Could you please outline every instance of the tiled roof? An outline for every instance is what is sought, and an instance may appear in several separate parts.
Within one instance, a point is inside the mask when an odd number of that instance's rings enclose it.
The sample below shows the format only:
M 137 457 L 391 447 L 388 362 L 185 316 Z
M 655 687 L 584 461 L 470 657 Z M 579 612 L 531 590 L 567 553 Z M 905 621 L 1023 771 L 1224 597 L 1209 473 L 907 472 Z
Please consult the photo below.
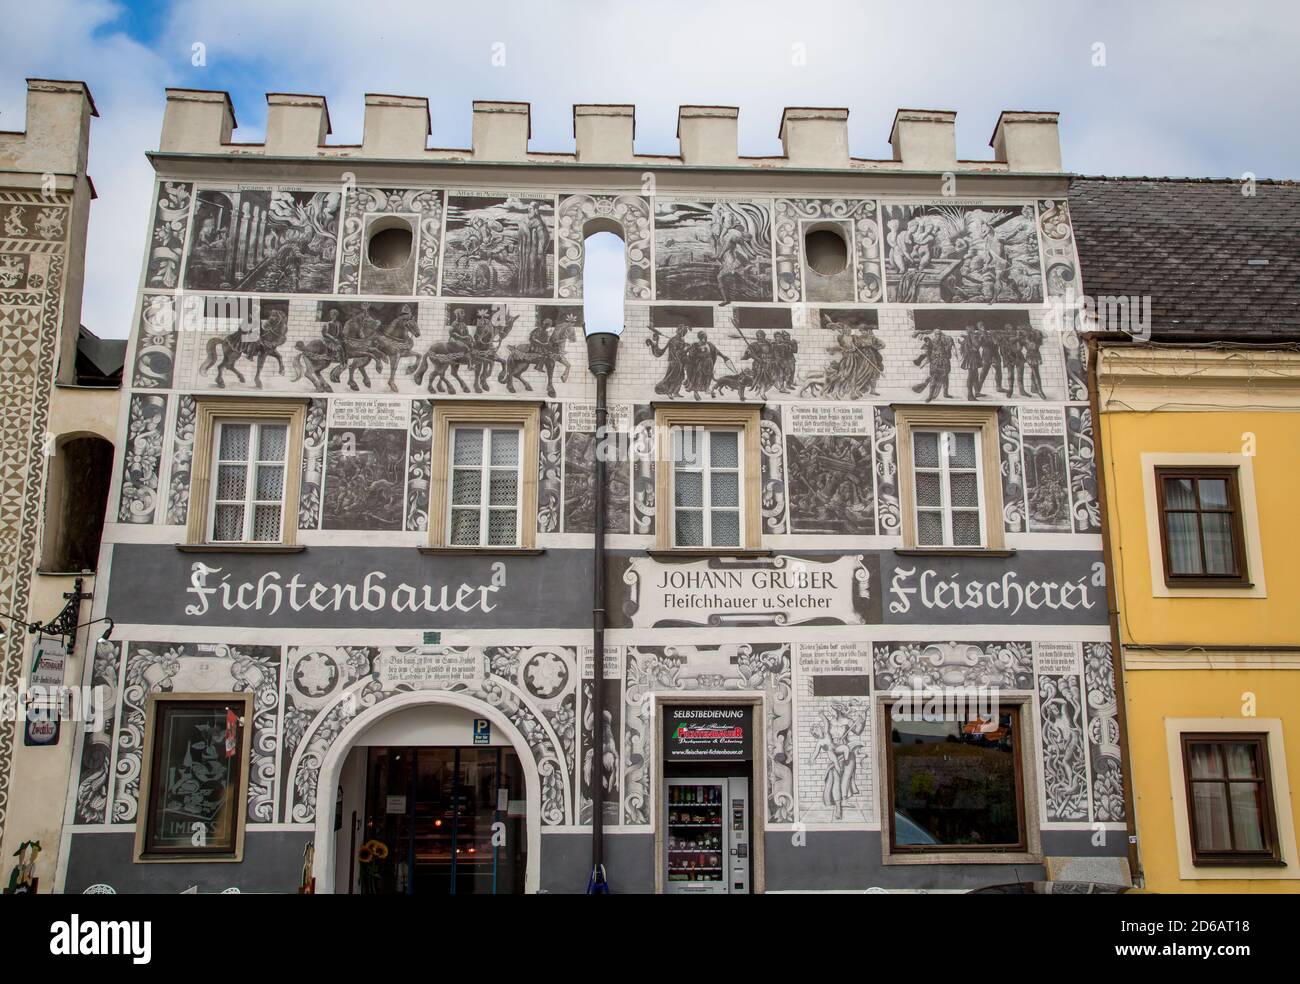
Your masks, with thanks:
M 1153 335 L 1300 335 L 1300 182 L 1257 182 L 1253 196 L 1242 195 L 1242 182 L 1233 180 L 1079 177 L 1072 179 L 1069 192 L 1070 211 L 1081 261 L 1084 292 L 1088 295 L 1151 295 Z

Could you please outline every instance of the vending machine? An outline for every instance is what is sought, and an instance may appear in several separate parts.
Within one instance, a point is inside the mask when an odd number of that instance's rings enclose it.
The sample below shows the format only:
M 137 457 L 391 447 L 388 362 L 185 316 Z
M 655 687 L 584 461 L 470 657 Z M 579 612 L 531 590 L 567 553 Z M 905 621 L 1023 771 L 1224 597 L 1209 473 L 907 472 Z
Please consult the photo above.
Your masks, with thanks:
M 664 817 L 666 874 L 664 887 L 667 894 L 746 894 L 750 891 L 749 780 L 747 776 L 714 778 L 670 778 L 665 780 Z

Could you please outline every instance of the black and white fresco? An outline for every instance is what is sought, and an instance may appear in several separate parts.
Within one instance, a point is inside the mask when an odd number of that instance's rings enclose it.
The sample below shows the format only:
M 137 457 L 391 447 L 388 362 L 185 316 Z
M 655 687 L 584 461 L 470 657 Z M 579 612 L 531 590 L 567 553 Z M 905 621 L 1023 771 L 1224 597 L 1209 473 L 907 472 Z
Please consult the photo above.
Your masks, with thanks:
M 373 414 L 376 423 L 397 426 L 341 426 L 338 417 L 332 419 L 327 442 L 322 517 L 322 529 L 367 530 L 399 530 L 403 528 L 406 511 L 405 482 L 407 470 L 407 420 L 401 418 L 384 420 L 382 414 Z M 332 412 L 351 407 L 347 403 L 331 407 Z
M 818 404 L 785 406 L 790 533 L 802 534 L 871 535 L 876 532 L 872 433 L 873 419 L 869 408 Z
M 1043 332 L 1032 324 L 1026 310 L 961 310 L 919 309 L 914 312 L 915 329 L 922 350 L 915 363 L 925 371 L 926 378 L 912 387 L 914 392 L 924 392 L 927 403 L 939 396 L 973 401 L 986 400 L 1001 401 L 1017 397 L 1046 399 L 1043 382 Z
M 289 331 L 289 301 L 233 296 L 211 296 L 204 299 L 203 324 L 218 331 L 203 343 L 203 359 L 198 371 L 201 378 L 211 376 L 211 385 L 225 389 L 227 374 L 242 384 L 247 384 L 259 389 L 264 388 L 263 371 L 273 362 L 279 375 L 284 376 L 286 355 L 282 353 Z
M 201 290 L 230 290 L 270 293 L 332 293 L 338 244 L 341 192 L 286 190 L 226 190 L 204 189 L 197 192 L 184 277 L 185 288 Z
M 559 275 L 558 298 L 574 299 L 583 297 L 582 284 L 585 235 L 593 220 L 600 226 L 616 225 L 624 242 L 626 275 L 625 298 L 632 300 L 648 300 L 652 297 L 651 276 L 651 240 L 653 223 L 648 198 L 634 195 L 583 195 L 566 196 L 561 202 L 559 210 L 558 238 L 559 242 Z
M 814 309 L 815 324 L 825 336 L 818 340 L 828 360 L 824 368 L 806 375 L 799 390 L 800 396 L 830 400 L 859 400 L 876 395 L 884 369 L 884 343 L 878 332 L 878 315 L 875 309 L 852 310 Z
M 762 525 L 763 532 L 769 534 L 782 534 L 788 531 L 788 508 L 786 456 L 782 428 L 782 412 L 780 406 L 764 404 L 760 412 L 760 432 L 759 436 L 760 458 Z M 651 468 L 649 478 L 649 493 L 653 497 L 653 474 Z
M 956 642 L 878 642 L 874 644 L 874 684 L 877 691 L 906 691 L 953 687 L 957 688 L 1032 691 L 1034 678 L 1033 650 L 1031 643 L 1014 641 L 972 643 Z
M 346 202 L 337 293 L 342 294 L 396 294 L 429 296 L 437 293 L 440 233 L 442 221 L 442 192 L 431 189 L 403 189 L 366 187 L 350 191 Z M 395 268 L 381 268 L 370 261 L 368 250 L 371 236 L 384 228 L 406 228 L 411 232 L 412 249 L 405 262 Z
M 292 381 L 307 380 L 317 392 L 332 392 L 334 385 L 345 383 L 348 389 L 356 391 L 382 379 L 389 391 L 398 392 L 397 375 L 399 368 L 408 373 L 413 365 L 404 364 L 409 357 L 414 363 L 419 335 L 418 306 L 415 302 L 321 301 L 316 304 L 315 319 L 319 329 L 319 338 L 294 341 L 295 352 L 289 356 L 289 377 Z
M 406 483 L 406 530 L 428 530 L 428 518 L 432 469 L 432 402 L 418 399 L 411 404 Z
M 99 641 L 95 647 L 89 685 L 99 689 L 103 700 L 104 716 L 102 728 L 86 730 L 84 743 L 82 747 L 74 819 L 77 824 L 105 823 L 108 819 L 108 802 L 111 786 L 111 766 L 116 719 L 120 665 L 123 643 L 112 641 Z
M 567 408 L 564 439 L 564 480 L 563 531 L 567 533 L 590 533 L 594 531 L 596 495 L 595 461 L 596 443 L 594 404 L 571 404 Z M 605 464 L 606 525 L 609 533 L 631 533 L 632 492 L 629 455 L 619 454 Z M 623 445 L 627 447 L 631 424 L 631 408 L 624 404 L 617 404 L 609 408 L 607 427 L 618 435 Z
M 564 406 L 560 403 L 547 403 L 541 409 L 539 417 L 538 506 L 537 533 L 549 533 L 560 532 L 563 496 L 564 444 L 563 419 Z
M 114 796 L 111 819 L 115 823 L 132 823 L 138 815 L 149 694 L 156 693 L 251 693 L 253 697 L 251 746 L 248 783 L 247 818 L 250 823 L 270 823 L 276 821 L 275 800 L 277 761 L 280 744 L 278 732 L 281 650 L 274 646 L 146 642 L 131 642 L 128 646 L 122 690 L 121 714 L 116 737 L 117 751 L 113 786 Z
M 1096 472 L 1096 455 L 1093 436 L 1091 408 L 1086 407 L 1065 407 L 1069 439 L 1069 460 L 1070 480 L 1073 509 L 1074 533 L 1099 533 L 1101 529 L 1101 519 Z
M 1038 681 L 1040 736 L 1043 759 L 1043 790 L 1046 807 L 1046 820 L 1050 822 L 1082 821 L 1089 819 L 1089 791 L 1083 729 L 1083 700 L 1079 677 L 1074 675 L 1039 674 Z
M 880 243 L 876 201 L 868 199 L 778 199 L 775 204 L 776 299 L 785 302 L 818 301 L 879 302 L 882 298 Z M 830 276 L 820 274 L 806 263 L 804 247 L 807 232 L 827 227 L 836 229 L 846 242 L 847 261 L 843 270 Z
M 882 204 L 881 213 L 884 229 L 886 279 L 890 303 L 933 303 L 982 304 L 1037 303 L 1044 299 L 1035 206 L 953 202 L 918 204 Z
M 541 780 L 541 824 L 551 826 L 573 823 L 573 776 L 576 739 L 576 656 L 573 647 L 345 647 L 290 647 L 286 654 L 283 760 L 284 817 L 289 823 L 308 824 L 315 819 L 321 766 L 341 732 L 358 716 L 399 695 L 410 695 L 414 690 L 453 690 L 505 716 L 526 740 Z
M 719 301 L 725 305 L 735 301 L 772 301 L 772 238 L 770 208 L 765 202 L 739 200 L 685 201 L 658 199 L 655 208 L 655 291 L 660 300 Z
M 173 384 L 179 324 L 175 298 L 171 295 L 147 294 L 142 298 L 140 322 L 138 326 L 135 359 L 131 383 L 135 389 L 169 389 Z
M 719 356 L 727 372 L 720 372 L 707 349 L 693 347 L 687 357 L 688 377 L 703 385 L 709 373 L 713 373 L 709 392 L 713 395 L 733 395 L 742 402 L 748 393 L 764 401 L 769 394 L 790 393 L 796 389 L 799 344 L 792 334 L 790 309 L 783 308 L 734 307 L 722 315 L 728 321 L 726 338 L 740 354 L 734 363 L 724 355 Z
M 1087 732 L 1091 769 L 1093 819 L 1103 822 L 1123 822 L 1125 817 L 1117 695 L 1110 642 L 1084 642 L 1083 646 L 1085 687 L 1087 696 Z
M 1065 426 L 1061 407 L 1053 406 L 1020 406 L 1018 410 L 1021 434 L 1028 526 L 1030 532 L 1072 532 L 1073 516 L 1067 460 Z
M 711 391 L 716 366 L 722 352 L 708 338 L 713 326 L 713 308 L 704 306 L 657 306 L 650 309 L 649 335 L 643 341 L 661 368 L 662 375 L 654 385 L 655 395 L 673 399 L 693 395 L 697 400 Z
M 1003 520 L 1005 533 L 1018 533 L 1027 531 L 1024 475 L 1019 410 L 1018 406 L 1003 406 L 998 408 L 998 420 L 1000 467 L 1003 496 Z
M 164 395 L 133 394 L 129 402 L 125 452 L 123 456 L 119 506 L 117 514 L 117 522 L 135 524 L 152 524 L 159 505 L 159 481 L 166 421 L 167 399 Z
M 554 290 L 555 205 L 552 198 L 461 193 L 448 196 L 441 293 L 452 296 L 505 297 L 551 297 Z
M 300 483 L 298 529 L 311 530 L 319 528 L 321 512 L 321 488 L 323 483 L 328 413 L 328 400 L 320 398 L 313 398 L 308 401 L 303 437 L 303 456 Z
M 146 271 L 146 284 L 153 288 L 173 289 L 179 286 L 181 265 L 190 215 L 194 186 L 188 183 L 167 181 L 156 186 L 156 204 Z
M 624 689 L 623 822 L 630 825 L 649 825 L 654 809 L 652 782 L 655 750 L 652 714 L 656 695 L 687 691 L 699 694 L 732 690 L 761 691 L 765 696 L 765 747 L 768 823 L 786 823 L 795 820 L 796 793 L 794 787 L 793 680 L 790 644 L 749 643 L 693 646 L 627 646 Z
M 197 401 L 188 394 L 181 394 L 176 403 L 176 421 L 173 429 L 174 439 L 169 471 L 167 503 L 165 522 L 169 525 L 183 526 L 187 523 L 197 412 Z
M 887 405 L 879 404 L 874 407 L 874 425 L 876 508 L 878 532 L 883 535 L 897 535 L 901 533 L 901 517 L 898 488 L 897 427 L 894 409 Z

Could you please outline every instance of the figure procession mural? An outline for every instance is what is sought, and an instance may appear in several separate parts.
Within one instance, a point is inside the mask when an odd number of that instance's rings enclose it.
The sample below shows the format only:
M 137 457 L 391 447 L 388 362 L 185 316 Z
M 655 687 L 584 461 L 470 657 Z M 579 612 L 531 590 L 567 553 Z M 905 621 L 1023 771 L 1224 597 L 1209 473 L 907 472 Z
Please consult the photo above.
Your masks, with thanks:
M 824 641 L 606 647 L 607 696 L 601 753 L 606 765 L 609 822 L 649 829 L 655 809 L 653 717 L 655 697 L 719 694 L 740 690 L 761 695 L 764 743 L 754 754 L 764 760 L 767 824 L 818 823 L 876 830 L 880 825 L 873 718 L 876 695 L 932 694 L 936 688 L 1000 688 L 1001 700 L 1022 705 L 1040 721 L 1034 751 L 1042 779 L 1041 803 L 1047 825 L 1124 821 L 1113 679 L 1108 643 L 998 641 L 972 642 Z M 133 829 L 139 806 L 146 709 L 150 693 L 249 692 L 255 698 L 247 823 L 311 825 L 317 816 L 320 770 L 330 749 L 350 720 L 396 696 L 424 690 L 450 690 L 505 715 L 524 736 L 541 780 L 541 823 L 544 828 L 590 822 L 590 765 L 594 750 L 590 684 L 590 647 L 568 644 L 467 647 L 277 646 L 112 641 L 98 645 L 92 675 L 109 687 L 105 731 L 83 745 L 74 811 L 79 824 Z

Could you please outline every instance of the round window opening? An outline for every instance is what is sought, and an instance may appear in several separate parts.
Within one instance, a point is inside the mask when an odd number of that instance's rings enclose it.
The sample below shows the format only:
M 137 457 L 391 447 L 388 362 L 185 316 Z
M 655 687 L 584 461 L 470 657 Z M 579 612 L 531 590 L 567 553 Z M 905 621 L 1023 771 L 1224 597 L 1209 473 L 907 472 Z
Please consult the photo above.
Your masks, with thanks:
M 410 259 L 413 243 L 413 238 L 411 228 L 403 224 L 380 229 L 372 233 L 368 242 L 367 256 L 370 263 L 374 268 L 390 270 L 402 267 Z
M 847 267 L 848 257 L 847 243 L 839 232 L 825 228 L 809 231 L 805 237 L 805 254 L 809 267 L 817 273 L 827 277 L 842 273 Z

